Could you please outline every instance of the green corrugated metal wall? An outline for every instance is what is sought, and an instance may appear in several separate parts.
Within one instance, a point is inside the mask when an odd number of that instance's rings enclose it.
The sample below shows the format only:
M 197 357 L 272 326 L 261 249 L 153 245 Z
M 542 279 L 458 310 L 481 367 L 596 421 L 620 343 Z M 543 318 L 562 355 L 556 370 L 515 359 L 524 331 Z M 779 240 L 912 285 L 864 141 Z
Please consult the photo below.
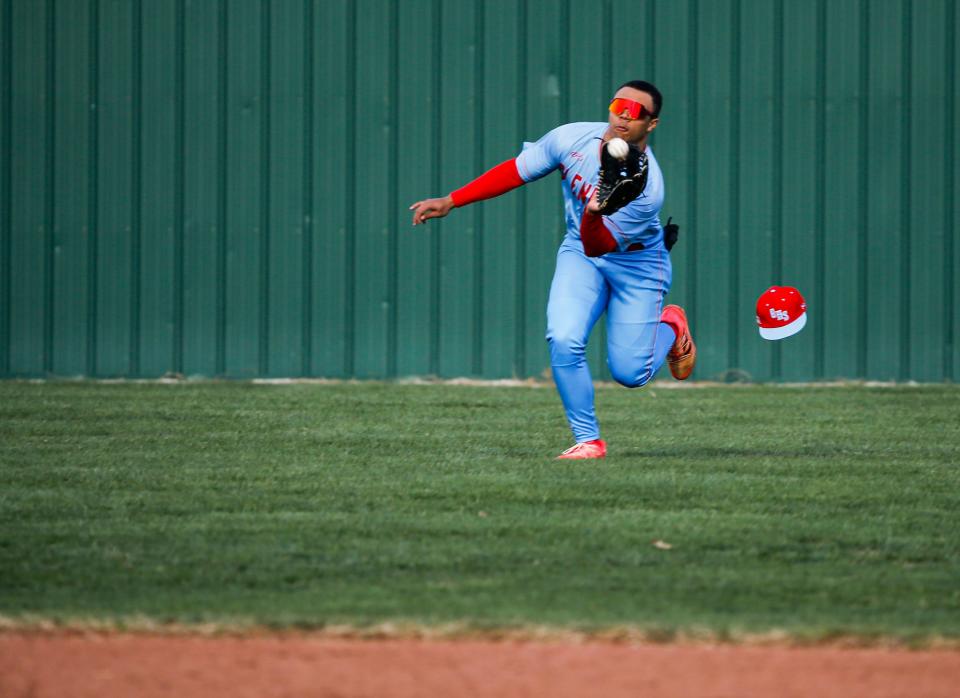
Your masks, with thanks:
M 954 0 L 663 0 L 642 2 L 365 0 L 0 0 L 0 149 L 0 376 L 157 376 L 168 372 L 214 376 L 525 376 L 542 374 L 549 362 L 543 337 L 545 300 L 563 222 L 556 176 L 413 230 L 406 207 L 415 199 L 446 193 L 563 121 L 604 120 L 606 100 L 618 83 L 637 77 L 655 80 L 665 94 L 664 116 L 653 143 L 667 179 L 666 213 L 682 223 L 671 299 L 688 307 L 700 350 L 697 377 L 790 380 L 854 378 L 942 381 L 960 376 L 957 217 L 957 29 L 960 13 Z M 811 322 L 801 335 L 775 344 L 758 339 L 752 303 L 773 282 L 798 286 L 808 298 Z M 598 328 L 590 355 L 601 379 L 603 331 Z

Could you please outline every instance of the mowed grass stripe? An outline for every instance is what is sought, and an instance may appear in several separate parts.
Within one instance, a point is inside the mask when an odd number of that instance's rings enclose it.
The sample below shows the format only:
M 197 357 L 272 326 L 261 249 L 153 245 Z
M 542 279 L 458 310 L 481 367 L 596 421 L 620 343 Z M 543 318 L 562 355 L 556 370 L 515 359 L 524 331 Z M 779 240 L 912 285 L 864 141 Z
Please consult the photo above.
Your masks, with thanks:
M 401 622 L 485 628 L 543 626 L 592 631 L 628 626 L 660 632 L 705 631 L 717 635 L 779 631 L 810 637 L 844 634 L 914 638 L 960 635 L 960 388 L 955 386 L 706 388 L 690 390 L 599 388 L 596 403 L 611 451 L 604 462 L 557 462 L 552 457 L 571 443 L 558 398 L 552 389 L 366 383 L 269 385 L 242 383 L 125 384 L 0 382 L 0 615 L 59 619 L 145 615 L 163 622 L 243 622 L 304 626 Z

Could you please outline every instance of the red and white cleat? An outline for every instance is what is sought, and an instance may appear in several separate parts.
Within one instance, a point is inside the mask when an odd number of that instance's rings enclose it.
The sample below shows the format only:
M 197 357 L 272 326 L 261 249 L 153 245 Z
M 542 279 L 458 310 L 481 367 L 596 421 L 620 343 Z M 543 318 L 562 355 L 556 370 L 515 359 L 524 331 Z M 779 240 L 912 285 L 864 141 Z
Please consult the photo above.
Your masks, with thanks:
M 693 341 L 686 315 L 683 309 L 676 305 L 668 305 L 662 310 L 661 321 L 672 326 L 676 334 L 676 340 L 667 357 L 668 364 L 673 377 L 678 380 L 684 380 L 688 378 L 694 369 L 696 358 L 696 347 Z
M 557 457 L 557 459 L 598 459 L 605 458 L 606 454 L 606 445 L 604 441 L 599 439 L 591 441 L 578 443 L 566 450 Z

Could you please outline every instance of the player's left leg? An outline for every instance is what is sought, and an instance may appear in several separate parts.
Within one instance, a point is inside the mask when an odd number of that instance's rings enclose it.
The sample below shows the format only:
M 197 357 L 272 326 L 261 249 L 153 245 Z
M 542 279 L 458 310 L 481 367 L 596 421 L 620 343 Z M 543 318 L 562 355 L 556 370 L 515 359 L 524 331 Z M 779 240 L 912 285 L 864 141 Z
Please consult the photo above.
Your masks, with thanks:
M 549 345 L 553 377 L 564 407 L 571 430 L 578 445 L 600 440 L 600 428 L 595 414 L 593 385 L 586 357 L 586 346 L 591 330 L 606 306 L 608 295 L 608 287 L 595 262 L 585 256 L 583 252 L 571 246 L 563 245 L 558 252 L 555 275 L 551 286 L 547 310 L 547 338 Z
M 643 251 L 605 256 L 600 268 L 612 289 L 607 309 L 608 365 L 614 380 L 628 387 L 639 387 L 645 385 L 661 367 L 676 339 L 676 334 L 670 325 L 660 321 L 664 298 L 670 287 L 672 273 L 668 253 L 660 250 Z

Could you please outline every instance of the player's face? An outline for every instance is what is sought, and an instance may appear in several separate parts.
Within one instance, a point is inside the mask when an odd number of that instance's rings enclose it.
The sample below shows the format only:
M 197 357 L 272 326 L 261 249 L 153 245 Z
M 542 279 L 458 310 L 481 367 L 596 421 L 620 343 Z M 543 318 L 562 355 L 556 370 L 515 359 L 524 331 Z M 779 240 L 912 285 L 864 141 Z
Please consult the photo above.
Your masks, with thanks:
M 654 110 L 653 98 L 648 94 L 630 87 L 623 87 L 616 92 L 614 99 L 623 99 L 640 104 L 644 108 L 638 115 L 634 109 L 632 115 L 630 109 L 625 108 L 616 113 L 609 113 L 609 131 L 610 137 L 619 137 L 630 143 L 639 143 L 645 140 L 646 136 L 658 125 L 658 118 L 653 116 Z

